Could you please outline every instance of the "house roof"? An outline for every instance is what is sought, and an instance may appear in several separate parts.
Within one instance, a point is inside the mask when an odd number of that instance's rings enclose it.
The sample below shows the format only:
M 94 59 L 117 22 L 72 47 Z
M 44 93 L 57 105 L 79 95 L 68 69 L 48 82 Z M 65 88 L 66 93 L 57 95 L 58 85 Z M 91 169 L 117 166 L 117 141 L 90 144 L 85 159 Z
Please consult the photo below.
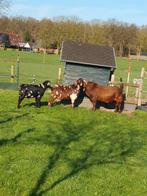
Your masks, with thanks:
M 22 41 L 21 37 L 17 34 L 13 33 L 8 33 L 9 38 L 10 42 L 10 45 L 14 46 L 18 46 L 20 41 L 21 43 Z
M 101 46 L 93 44 L 89 44 L 73 42 L 69 41 L 64 41 L 62 44 L 61 59 L 62 61 L 76 63 L 91 65 L 96 66 L 100 66 L 107 67 L 116 68 L 116 65 L 114 48 L 105 46 Z
M 30 49 L 31 47 L 29 43 L 27 41 L 26 43 L 22 42 L 17 44 L 19 44 L 19 47 L 26 48 Z

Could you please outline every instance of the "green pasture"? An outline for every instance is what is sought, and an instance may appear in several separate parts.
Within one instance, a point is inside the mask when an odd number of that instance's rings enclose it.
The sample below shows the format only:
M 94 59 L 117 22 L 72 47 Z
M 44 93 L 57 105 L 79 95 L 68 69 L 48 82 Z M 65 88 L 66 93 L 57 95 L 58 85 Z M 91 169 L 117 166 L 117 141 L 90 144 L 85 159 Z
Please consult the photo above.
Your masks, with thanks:
M 45 80 L 49 80 L 54 84 L 58 81 L 58 76 L 59 68 L 61 68 L 61 83 L 64 76 L 64 63 L 60 61 L 60 56 L 58 55 L 49 55 L 41 53 L 25 52 L 18 51 L 12 50 L 0 50 L 0 87 L 9 88 L 10 88 L 10 85 L 14 88 L 16 89 L 16 80 L 15 78 L 13 83 L 10 83 L 11 79 L 10 74 L 11 76 L 11 66 L 13 65 L 15 69 L 15 74 L 17 71 L 17 62 L 18 56 L 20 61 L 19 66 L 19 83 L 31 83 L 35 80 L 35 83 L 40 83 L 44 81 Z M 147 61 L 139 60 L 140 61 L 134 60 L 130 60 L 129 62 L 128 58 L 118 58 L 120 57 L 116 58 L 117 67 L 114 73 L 115 73 L 115 81 L 119 81 L 121 77 L 124 83 L 125 82 L 127 81 L 128 69 L 129 64 L 131 66 L 130 83 L 134 84 L 133 83 L 133 79 L 138 78 L 140 78 L 141 70 L 143 66 L 147 71 Z M 147 97 L 147 75 L 143 82 L 143 86 L 142 97 L 146 99 Z M 129 87 L 129 92 L 128 96 L 131 97 L 135 97 L 136 88 Z
M 5 82 L 10 82 L 11 65 L 15 65 L 15 71 L 17 67 L 17 60 L 18 56 L 20 60 L 19 67 L 20 79 L 20 83 L 24 83 L 24 82 L 28 83 L 32 83 L 33 79 L 33 75 L 35 75 L 36 83 L 39 83 L 47 79 L 51 80 L 54 83 L 56 83 L 58 76 L 58 70 L 60 66 L 62 70 L 62 75 L 63 73 L 63 63 L 60 62 L 59 57 L 58 55 L 46 55 L 37 53 L 25 52 L 16 51 L 10 50 L 0 50 L 0 77 L 0 81 Z M 3 75 L 7 75 L 9 77 L 1 77 Z
M 36 80 L 39 82 L 43 80 L 44 79 L 49 79 L 55 83 L 58 76 L 58 68 L 61 67 L 62 71 L 62 75 L 64 71 L 64 66 L 63 62 L 60 61 L 60 57 L 57 55 L 47 55 L 35 53 L 27 52 L 23 52 L 12 50 L 0 50 L 0 76 L 3 75 L 8 75 L 10 76 L 11 65 L 17 66 L 16 65 L 16 61 L 19 54 L 20 64 L 20 82 L 32 82 L 33 76 L 34 75 L 36 76 Z M 128 69 L 128 65 L 129 63 L 127 58 L 121 58 L 117 57 L 116 60 L 117 64 L 117 68 L 115 72 L 115 79 L 119 81 L 120 77 L 122 77 L 123 81 L 126 82 Z M 140 76 L 141 68 L 144 67 L 147 69 L 147 61 L 140 60 L 140 61 L 135 60 L 131 60 L 130 62 L 131 66 L 131 70 L 130 81 L 133 81 L 134 78 L 139 78 Z M 10 81 L 10 78 L 6 79 L 8 80 L 9 79 Z
M 24 52 L 12 50 L 0 50 L 0 86 L 9 87 L 11 78 L 10 77 L 11 69 L 11 65 L 15 65 L 15 71 L 16 73 L 17 65 L 17 61 L 18 55 L 20 60 L 19 67 L 19 83 L 32 83 L 34 77 L 36 83 L 40 83 L 45 80 L 50 80 L 53 84 L 57 82 L 58 76 L 59 67 L 61 68 L 62 72 L 61 79 L 63 79 L 64 71 L 64 63 L 60 61 L 60 56 L 56 55 L 47 55 L 37 53 L 29 52 Z M 135 78 L 139 78 L 140 77 L 141 69 L 143 66 L 147 71 L 147 61 L 143 61 L 132 60 L 128 63 L 128 58 L 116 58 L 117 65 L 117 69 L 115 71 L 115 81 L 119 81 L 121 77 L 125 83 L 127 81 L 128 67 L 129 63 L 131 66 L 130 83 L 133 83 L 133 79 Z M 143 98 L 147 96 L 147 83 L 147 79 L 145 80 L 144 81 L 143 90 L 146 91 L 142 93 Z M 129 96 L 134 97 L 136 89 L 134 88 L 129 88 Z M 14 80 L 14 85 L 16 84 L 16 80 Z M 13 82 L 11 85 L 13 86 Z
M 102 195 L 106 196 L 111 195 L 118 196 L 145 196 L 147 192 L 147 116 L 146 112 L 137 111 L 130 115 L 99 111 L 93 112 L 90 110 L 82 108 L 71 108 L 56 104 L 51 108 L 47 107 L 48 92 L 43 98 L 41 108 L 35 108 L 32 100 L 24 100 L 21 109 L 16 109 L 17 99 L 18 95 L 17 91 L 9 90 L 0 90 L 0 163 L 0 195 L 4 196 L 27 195 L 71 196 L 89 196 Z
M 69 196 L 143 196 L 147 195 L 147 113 L 139 110 L 129 114 L 119 114 L 98 110 L 95 112 L 85 108 L 76 108 L 66 107 L 60 104 L 56 104 L 50 108 L 46 105 L 50 94 L 46 92 L 42 100 L 42 104 L 40 108 L 34 108 L 34 99 L 24 100 L 20 109 L 16 108 L 17 104 L 18 94 L 18 90 L 6 90 L 0 89 L 0 185 L 0 195 L 3 196 L 62 196 L 60 195 Z M 0 75 L 5 73 L 9 74 L 11 65 L 16 63 L 17 56 L 20 56 L 20 82 L 32 82 L 32 75 L 35 74 L 37 83 L 45 79 L 50 79 L 54 84 L 56 81 L 59 67 L 63 68 L 63 63 L 60 62 L 59 56 L 53 55 L 46 55 L 44 60 L 43 54 L 36 54 L 32 53 L 0 50 Z M 122 78 L 126 80 L 128 64 L 127 59 L 117 58 L 118 67 L 116 71 L 116 79 Z M 134 77 L 138 77 L 142 66 L 147 67 L 146 61 L 132 61 L 131 81 Z M 1 81 L 5 79 L 0 78 Z

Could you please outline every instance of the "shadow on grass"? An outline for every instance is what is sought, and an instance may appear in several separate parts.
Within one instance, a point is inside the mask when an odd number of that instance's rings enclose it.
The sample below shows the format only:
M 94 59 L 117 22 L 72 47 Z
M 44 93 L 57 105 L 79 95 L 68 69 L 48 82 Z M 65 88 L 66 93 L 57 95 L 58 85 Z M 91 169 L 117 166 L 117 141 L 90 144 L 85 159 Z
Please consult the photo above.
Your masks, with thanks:
M 0 119 L 0 124 L 6 123 L 10 121 L 22 118 L 30 114 L 28 113 L 23 113 L 25 114 L 14 116 L 16 117 L 13 116 L 5 118 L 7 119 L 1 120 Z
M 0 146 L 11 144 L 16 144 L 18 141 L 24 134 L 34 131 L 34 128 L 30 128 L 25 131 L 18 134 L 14 137 L 10 139 L 4 139 L 0 140 Z
M 32 106 L 37 107 L 35 105 L 35 101 L 30 103 L 26 103 L 23 105 L 22 103 L 21 107 L 25 107 Z M 48 106 L 48 102 L 46 101 L 41 101 L 40 107 L 43 106 Z
M 37 195 L 41 195 L 50 191 L 56 186 L 62 182 L 72 177 L 82 171 L 91 168 L 92 166 L 112 163 L 117 164 L 123 164 L 128 156 L 133 155 L 141 146 L 141 142 L 138 141 L 139 134 L 136 130 L 132 130 L 124 132 L 107 130 L 99 131 L 99 134 L 94 134 L 92 131 L 95 126 L 97 126 L 96 122 L 92 120 L 91 122 L 77 124 L 75 125 L 69 118 L 66 122 L 65 119 L 62 121 L 61 127 L 62 131 L 56 135 L 52 135 L 50 138 L 50 144 L 55 146 L 55 150 L 53 154 L 48 158 L 48 162 L 47 166 L 43 169 L 42 173 L 36 183 L 35 187 L 31 191 L 29 195 L 32 196 Z M 57 179 L 52 183 L 44 190 L 42 190 L 42 186 L 45 184 L 48 177 L 50 173 L 54 168 L 60 158 L 63 158 L 70 168 L 69 171 L 62 176 Z M 75 145 L 76 149 L 78 145 L 78 153 L 80 153 L 80 157 L 75 156 L 71 158 L 70 153 L 68 146 L 72 144 L 71 143 Z M 87 143 L 85 141 L 85 146 L 80 144 L 84 139 Z M 93 142 L 88 143 L 88 139 Z

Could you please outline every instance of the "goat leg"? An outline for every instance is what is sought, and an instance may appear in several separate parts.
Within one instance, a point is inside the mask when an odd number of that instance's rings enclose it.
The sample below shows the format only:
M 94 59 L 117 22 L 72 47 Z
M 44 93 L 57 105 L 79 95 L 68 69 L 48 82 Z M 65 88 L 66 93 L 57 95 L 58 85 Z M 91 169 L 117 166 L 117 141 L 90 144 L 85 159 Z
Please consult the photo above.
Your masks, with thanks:
M 54 104 L 55 98 L 51 97 L 48 101 L 48 106 L 52 106 L 53 102 Z
M 115 112 L 118 112 L 119 110 L 119 104 L 117 102 L 115 105 Z
M 122 103 L 118 104 L 118 112 L 121 113 L 122 111 L 122 104 L 120 104 Z
M 40 107 L 40 98 L 35 98 L 36 104 L 35 102 L 36 107 Z
M 19 96 L 18 101 L 17 109 L 18 108 L 19 110 L 20 106 L 20 105 L 25 96 Z
M 75 102 L 76 98 L 77 100 L 77 95 L 78 94 L 74 93 L 70 95 L 71 103 L 72 104 L 72 108 L 74 108 L 75 104 L 74 106 Z
M 93 106 L 92 110 L 95 111 L 96 109 L 96 107 L 97 101 L 92 101 Z

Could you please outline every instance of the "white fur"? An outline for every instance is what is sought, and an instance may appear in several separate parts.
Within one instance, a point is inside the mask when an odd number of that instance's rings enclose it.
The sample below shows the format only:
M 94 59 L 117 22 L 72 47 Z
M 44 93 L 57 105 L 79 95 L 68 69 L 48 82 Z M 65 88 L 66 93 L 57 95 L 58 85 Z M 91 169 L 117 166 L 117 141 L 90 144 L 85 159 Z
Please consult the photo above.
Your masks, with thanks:
M 72 105 L 72 107 L 74 107 L 74 103 L 77 97 L 77 94 L 76 93 L 72 93 L 70 96 L 71 101 Z
M 40 85 L 42 86 L 40 87 L 45 88 L 43 84 Z

